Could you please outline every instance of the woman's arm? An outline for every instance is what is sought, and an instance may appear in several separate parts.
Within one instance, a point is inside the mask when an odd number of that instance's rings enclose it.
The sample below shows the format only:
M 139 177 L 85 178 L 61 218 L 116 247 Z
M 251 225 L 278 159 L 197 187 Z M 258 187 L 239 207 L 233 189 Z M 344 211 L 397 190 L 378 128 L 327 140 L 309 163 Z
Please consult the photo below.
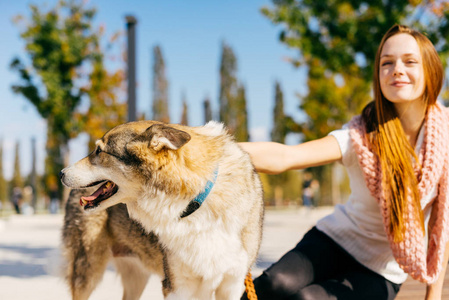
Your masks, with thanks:
M 320 139 L 292 146 L 271 142 L 255 142 L 239 143 L 243 150 L 249 153 L 256 170 L 263 173 L 276 174 L 289 170 L 296 169 L 300 169 L 327 164 L 341 159 L 342 155 L 337 140 L 332 136 L 327 136 Z
M 425 300 L 441 300 L 442 298 L 442 290 L 445 276 L 448 263 L 449 259 L 449 241 L 446 245 L 444 257 L 442 270 L 436 282 L 427 286 L 426 295 Z

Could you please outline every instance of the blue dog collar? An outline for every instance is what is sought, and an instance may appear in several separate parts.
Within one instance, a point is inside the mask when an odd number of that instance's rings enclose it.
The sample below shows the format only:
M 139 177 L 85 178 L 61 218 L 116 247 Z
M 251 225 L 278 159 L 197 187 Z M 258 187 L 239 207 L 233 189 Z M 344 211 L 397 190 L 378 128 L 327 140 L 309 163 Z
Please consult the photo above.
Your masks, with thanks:
M 190 215 L 200 208 L 210 193 L 215 183 L 218 173 L 218 166 L 214 173 L 214 177 L 212 181 L 209 180 L 206 184 L 204 191 L 199 194 L 196 198 L 190 201 L 187 207 L 181 215 L 180 218 L 182 218 L 186 217 Z

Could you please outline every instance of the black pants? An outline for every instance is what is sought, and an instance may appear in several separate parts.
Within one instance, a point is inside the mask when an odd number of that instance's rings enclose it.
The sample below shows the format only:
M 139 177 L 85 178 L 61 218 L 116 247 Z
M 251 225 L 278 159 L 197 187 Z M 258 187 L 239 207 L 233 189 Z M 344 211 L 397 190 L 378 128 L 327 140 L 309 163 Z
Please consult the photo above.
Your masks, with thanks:
M 304 237 L 295 248 L 284 255 L 280 260 L 265 271 L 261 276 L 254 280 L 255 289 L 259 300 L 338 300 L 390 300 L 394 299 L 399 291 L 401 285 L 392 283 L 383 277 L 360 264 L 349 254 L 329 237 L 314 227 Z M 241 300 L 248 299 L 244 294 Z

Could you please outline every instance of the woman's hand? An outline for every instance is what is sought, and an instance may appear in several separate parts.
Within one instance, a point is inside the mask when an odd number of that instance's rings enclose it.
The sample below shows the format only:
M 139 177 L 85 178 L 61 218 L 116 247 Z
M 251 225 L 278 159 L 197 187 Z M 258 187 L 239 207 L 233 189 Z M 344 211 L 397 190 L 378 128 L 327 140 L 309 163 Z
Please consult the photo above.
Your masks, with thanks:
M 441 272 L 437 280 L 437 281 L 432 284 L 427 285 L 426 294 L 425 300 L 441 300 L 442 298 L 442 293 L 443 285 L 449 259 L 449 241 L 446 245 L 444 258 L 442 263 L 443 263 L 442 271 Z

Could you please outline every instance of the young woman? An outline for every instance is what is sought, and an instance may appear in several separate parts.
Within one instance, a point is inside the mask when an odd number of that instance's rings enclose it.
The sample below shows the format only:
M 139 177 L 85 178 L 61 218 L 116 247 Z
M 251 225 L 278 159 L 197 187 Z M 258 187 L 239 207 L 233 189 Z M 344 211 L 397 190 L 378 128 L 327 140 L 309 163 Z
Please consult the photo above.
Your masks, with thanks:
M 365 299 L 394 299 L 408 275 L 427 284 L 426 300 L 441 299 L 443 281 L 449 256 L 449 149 L 449 110 L 436 102 L 443 83 L 443 67 L 436 51 L 432 44 L 424 35 L 405 26 L 395 25 L 383 37 L 376 55 L 373 87 L 374 91 L 374 101 L 366 106 L 361 115 L 356 117 L 342 128 L 321 139 L 291 146 L 268 142 L 240 144 L 244 149 L 249 152 L 257 171 L 274 174 L 293 169 L 301 169 L 338 161 L 346 167 L 350 180 L 351 194 L 346 204 L 337 206 L 332 214 L 320 220 L 295 247 L 254 281 L 258 299 Z

